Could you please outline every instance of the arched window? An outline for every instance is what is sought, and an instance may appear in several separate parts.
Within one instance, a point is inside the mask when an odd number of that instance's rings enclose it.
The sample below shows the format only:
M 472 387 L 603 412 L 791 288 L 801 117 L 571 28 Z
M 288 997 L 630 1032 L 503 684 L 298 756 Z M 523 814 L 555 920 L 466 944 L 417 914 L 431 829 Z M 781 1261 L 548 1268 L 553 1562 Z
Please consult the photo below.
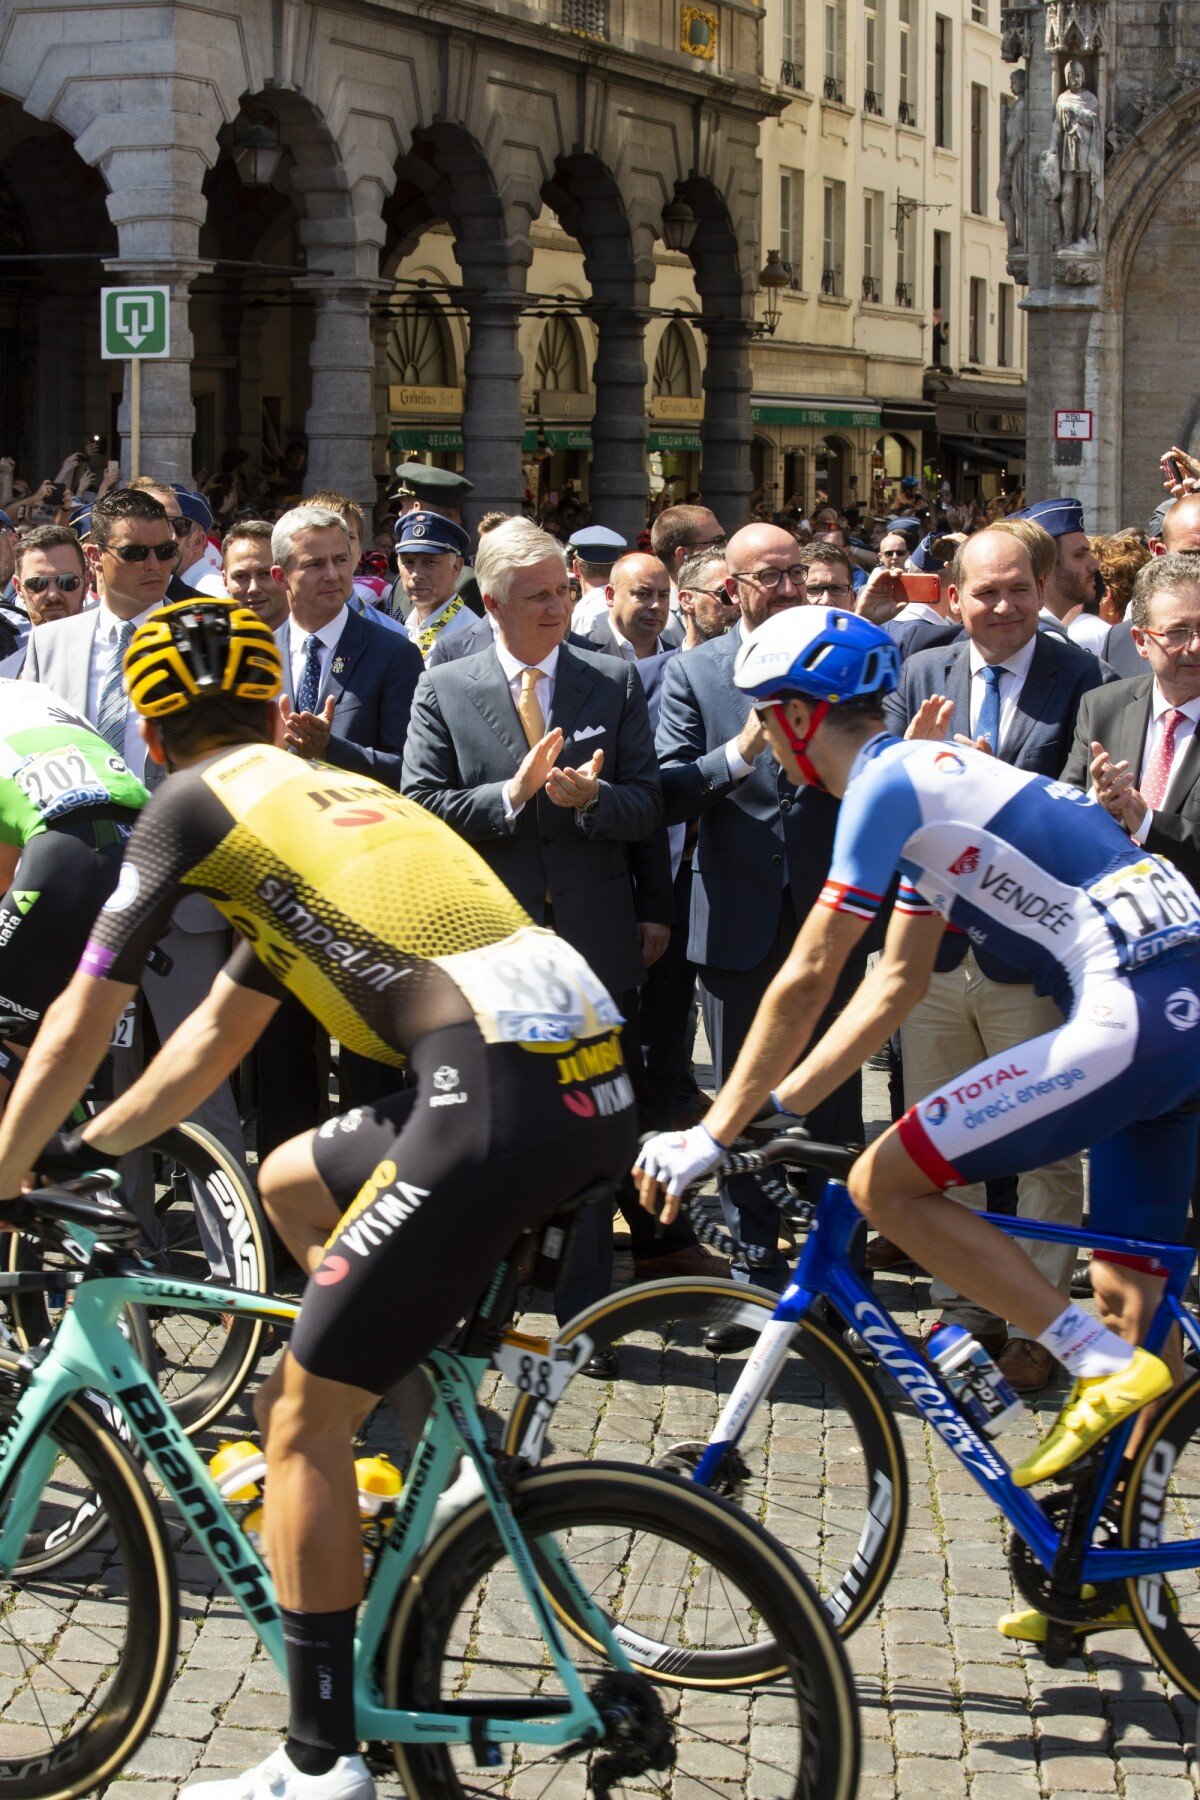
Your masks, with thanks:
M 535 365 L 535 388 L 539 390 L 579 393 L 585 389 L 578 339 L 569 319 L 557 314 L 546 321 L 539 342 Z
M 652 394 L 656 397 L 695 397 L 694 365 L 686 327 L 678 321 L 672 321 L 664 332 L 659 344 L 654 364 Z
M 455 385 L 453 352 L 446 323 L 436 302 L 411 303 L 399 316 L 389 335 L 387 349 L 389 368 L 395 383 L 406 386 L 451 387 Z

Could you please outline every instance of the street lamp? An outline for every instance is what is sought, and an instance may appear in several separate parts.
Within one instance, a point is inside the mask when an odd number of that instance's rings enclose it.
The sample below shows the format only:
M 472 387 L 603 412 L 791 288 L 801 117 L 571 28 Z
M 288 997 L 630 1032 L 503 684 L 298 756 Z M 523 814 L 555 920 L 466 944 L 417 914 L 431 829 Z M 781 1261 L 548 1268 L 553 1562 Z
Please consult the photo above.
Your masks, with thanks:
M 780 249 L 768 250 L 767 260 L 758 277 L 758 289 L 765 295 L 764 326 L 767 335 L 774 336 L 781 316 L 779 300 L 781 290 L 789 286 L 789 276 L 782 263 Z
M 270 186 L 282 158 L 282 148 L 276 116 L 264 105 L 255 105 L 245 110 L 235 128 L 232 155 L 240 180 L 244 186 L 262 188 Z
M 698 222 L 690 205 L 677 194 L 662 210 L 662 235 L 666 247 L 673 252 L 685 253 L 689 250 L 696 231 Z

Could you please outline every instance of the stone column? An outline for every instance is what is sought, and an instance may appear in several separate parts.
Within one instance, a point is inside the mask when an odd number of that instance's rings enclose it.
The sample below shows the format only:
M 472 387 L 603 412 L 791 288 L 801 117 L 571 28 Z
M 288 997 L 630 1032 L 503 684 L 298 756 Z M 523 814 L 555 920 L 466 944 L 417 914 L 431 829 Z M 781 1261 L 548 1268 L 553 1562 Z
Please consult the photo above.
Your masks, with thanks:
M 637 307 L 590 310 L 599 336 L 594 368 L 595 410 L 592 426 L 593 452 L 589 483 L 592 520 L 622 534 L 632 547 L 644 525 L 649 482 L 646 464 L 647 412 L 644 342 L 648 311 Z
M 375 283 L 341 277 L 327 278 L 305 277 L 296 282 L 297 289 L 312 292 L 316 310 L 310 354 L 311 387 L 305 427 L 309 448 L 304 494 L 331 488 L 370 508 L 376 496 L 373 468 L 375 347 L 370 309 Z
M 707 357 L 703 380 L 705 407 L 701 429 L 702 449 L 701 484 L 703 503 L 711 508 L 730 534 L 746 522 L 753 484 L 750 457 L 752 435 L 750 414 L 751 376 L 749 349 L 753 326 L 747 318 L 715 320 L 705 326 Z
M 462 425 L 465 451 L 465 475 L 475 486 L 465 509 L 471 523 L 490 509 L 520 514 L 525 496 L 521 457 L 524 426 L 521 396 L 522 361 L 519 348 L 520 296 L 508 292 L 467 290 L 462 297 L 470 322 L 470 340 L 465 362 L 466 390 Z
M 194 348 L 189 319 L 189 289 L 202 265 L 133 265 L 124 262 L 106 267 L 107 285 L 168 286 L 170 310 L 169 357 L 141 361 L 140 467 L 136 472 L 130 469 L 130 444 L 132 417 L 130 364 L 126 363 L 123 400 L 117 414 L 121 440 L 121 472 L 123 481 L 135 474 L 149 475 L 161 482 L 179 480 L 189 483 L 193 480 L 192 440 L 196 423 L 191 393 L 191 366 Z

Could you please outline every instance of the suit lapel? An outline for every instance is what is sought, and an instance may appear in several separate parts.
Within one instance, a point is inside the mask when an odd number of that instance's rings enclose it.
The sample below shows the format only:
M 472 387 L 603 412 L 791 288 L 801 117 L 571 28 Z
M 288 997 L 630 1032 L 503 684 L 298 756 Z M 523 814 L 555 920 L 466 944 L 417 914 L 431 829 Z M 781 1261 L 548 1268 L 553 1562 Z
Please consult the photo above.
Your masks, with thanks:
M 467 693 L 477 710 L 512 756 L 515 768 L 522 762 L 529 747 L 498 656 L 494 654 L 465 659 L 463 664 L 467 680 Z
M 969 646 L 965 643 L 956 647 L 956 653 L 947 658 L 945 680 L 943 691 L 946 697 L 952 701 L 954 709 L 949 730 L 950 739 L 959 731 L 964 735 L 970 735 L 970 679 Z
M 64 696 L 83 716 L 87 716 L 91 662 L 100 620 L 99 608 L 94 608 L 86 616 L 88 624 L 74 634 L 66 648 L 68 655 L 67 683 L 68 691 Z
M 565 742 L 569 737 L 584 701 L 595 684 L 595 678 L 590 669 L 564 645 L 560 649 L 555 675 L 554 694 L 550 717 L 546 725 L 561 728 L 564 738 L 563 766 L 574 766 L 572 760 L 565 752 Z
M 1140 770 L 1146 742 L 1150 728 L 1153 697 L 1153 677 L 1148 676 L 1139 681 L 1137 691 L 1131 694 L 1117 716 L 1116 728 L 1113 734 L 1116 746 L 1109 752 L 1114 760 L 1127 760 L 1136 778 Z M 1185 767 L 1191 770 L 1190 756 L 1196 743 L 1194 736 L 1184 748 Z
M 295 705 L 295 691 L 293 682 L 289 619 L 274 632 L 282 663 L 282 690 L 291 704 Z
M 318 694 L 318 710 L 323 708 L 326 698 L 332 694 L 336 701 L 340 699 L 357 663 L 367 650 L 369 639 L 368 628 L 352 609 L 348 614 L 342 633 L 335 647 Z
M 1036 635 L 1034 653 L 1008 732 L 1001 745 L 1001 755 L 1006 762 L 1014 764 L 1036 721 L 1055 718 L 1053 694 L 1061 679 L 1061 669 L 1054 657 L 1045 634 Z

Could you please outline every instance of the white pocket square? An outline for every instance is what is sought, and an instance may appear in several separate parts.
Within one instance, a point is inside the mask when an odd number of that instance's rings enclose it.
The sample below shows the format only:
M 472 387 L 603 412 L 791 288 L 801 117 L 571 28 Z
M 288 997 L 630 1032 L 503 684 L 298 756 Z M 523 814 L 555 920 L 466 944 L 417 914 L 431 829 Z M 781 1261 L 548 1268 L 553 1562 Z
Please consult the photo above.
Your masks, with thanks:
M 579 728 L 573 735 L 573 741 L 578 742 L 604 734 L 604 728 L 599 726 Z

